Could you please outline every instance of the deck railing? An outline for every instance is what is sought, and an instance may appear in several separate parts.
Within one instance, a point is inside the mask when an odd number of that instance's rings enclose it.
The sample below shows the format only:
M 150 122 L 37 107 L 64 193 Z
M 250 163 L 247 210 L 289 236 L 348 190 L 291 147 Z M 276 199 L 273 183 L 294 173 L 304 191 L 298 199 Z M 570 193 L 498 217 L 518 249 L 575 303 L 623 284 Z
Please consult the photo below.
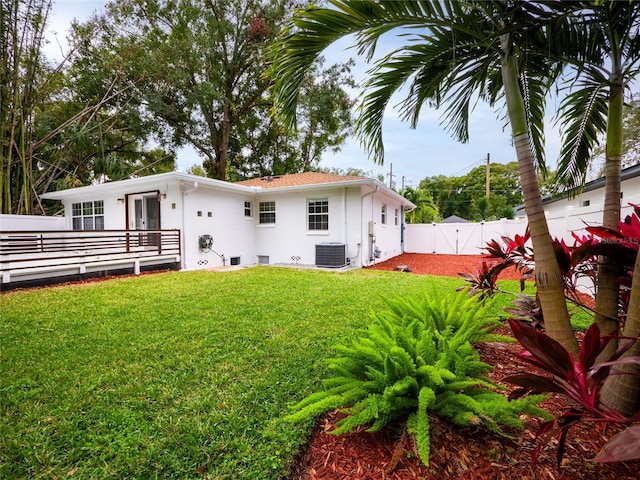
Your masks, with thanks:
M 103 272 L 114 269 L 133 268 L 134 273 L 139 273 L 141 268 L 157 265 L 180 262 L 181 252 L 180 230 L 152 230 L 136 231 L 126 230 L 70 231 L 0 231 L 0 272 L 3 285 L 22 280 L 29 280 L 59 275 L 87 274 L 98 271 Z

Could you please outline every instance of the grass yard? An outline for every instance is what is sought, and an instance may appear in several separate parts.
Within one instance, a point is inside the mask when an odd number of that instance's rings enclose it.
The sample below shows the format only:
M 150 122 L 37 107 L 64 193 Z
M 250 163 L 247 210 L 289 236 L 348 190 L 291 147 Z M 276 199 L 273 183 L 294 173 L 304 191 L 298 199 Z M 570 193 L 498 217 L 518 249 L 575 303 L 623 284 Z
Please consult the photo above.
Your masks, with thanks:
M 0 478 L 199 478 L 232 479 L 276 479 L 286 477 L 287 468 L 304 446 L 313 425 L 292 425 L 281 421 L 289 405 L 319 388 L 325 369 L 323 359 L 331 354 L 331 346 L 368 324 L 368 311 L 383 308 L 382 295 L 414 295 L 429 289 L 452 290 L 464 283 L 460 279 L 364 270 L 339 273 L 267 267 L 259 267 L 227 272 L 174 272 L 27 291 L 15 291 L 0 296 L 0 347 L 1 357 L 0 400 Z M 517 292 L 518 282 L 503 282 L 501 286 Z

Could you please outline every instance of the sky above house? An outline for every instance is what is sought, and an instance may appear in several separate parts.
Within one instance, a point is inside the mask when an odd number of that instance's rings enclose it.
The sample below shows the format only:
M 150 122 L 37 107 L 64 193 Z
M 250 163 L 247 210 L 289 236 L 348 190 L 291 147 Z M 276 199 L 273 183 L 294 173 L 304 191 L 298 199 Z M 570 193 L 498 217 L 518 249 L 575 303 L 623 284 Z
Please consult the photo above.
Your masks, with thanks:
M 469 142 L 463 145 L 452 138 L 442 123 L 442 112 L 425 106 L 422 110 L 417 128 L 412 130 L 409 123 L 401 120 L 398 110 L 392 107 L 403 99 L 401 92 L 392 101 L 384 117 L 383 134 L 385 149 L 385 164 L 381 166 L 376 164 L 369 158 L 356 137 L 350 137 L 338 153 L 324 153 L 320 166 L 330 168 L 356 168 L 384 177 L 385 184 L 389 185 L 391 170 L 394 174 L 392 179 L 394 188 L 406 186 L 417 187 L 422 179 L 435 175 L 462 176 L 475 167 L 486 164 L 488 153 L 492 163 L 506 163 L 517 160 L 511 141 L 510 128 L 505 128 L 504 112 L 494 110 L 485 103 L 479 102 L 471 114 L 470 123 Z M 67 50 L 66 34 L 73 20 L 85 21 L 94 13 L 104 13 L 106 0 L 55 0 L 50 16 L 45 54 L 49 59 L 59 60 Z M 362 83 L 370 66 L 349 47 L 352 43 L 348 38 L 335 43 L 323 53 L 326 66 L 353 58 L 357 61 L 353 72 L 356 82 Z M 549 117 L 545 119 L 546 127 L 546 158 L 551 168 L 555 165 L 560 149 L 560 137 L 559 128 L 553 125 L 552 116 L 558 105 L 557 99 L 551 98 L 548 103 Z M 193 165 L 201 164 L 202 160 L 192 148 L 183 148 L 178 151 L 178 171 L 184 172 Z M 389 34 L 379 44 L 377 57 L 389 52 L 401 44 L 402 40 Z M 356 99 L 361 91 L 357 89 L 351 92 Z

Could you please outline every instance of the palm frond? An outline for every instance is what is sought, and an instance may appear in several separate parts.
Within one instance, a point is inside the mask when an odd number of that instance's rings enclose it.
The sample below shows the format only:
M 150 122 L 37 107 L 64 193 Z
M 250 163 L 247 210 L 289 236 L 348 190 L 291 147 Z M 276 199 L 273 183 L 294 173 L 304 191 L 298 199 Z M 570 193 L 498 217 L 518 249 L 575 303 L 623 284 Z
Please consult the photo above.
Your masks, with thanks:
M 563 99 L 558 114 L 565 140 L 561 149 L 557 173 L 557 178 L 561 185 L 570 189 L 579 187 L 584 183 L 588 166 L 594 150 L 598 145 L 599 140 L 598 136 L 606 132 L 607 127 L 608 89 L 597 80 L 593 79 L 586 79 L 581 82 L 580 88 L 569 94 Z
M 520 77 L 521 87 L 527 115 L 527 120 L 530 137 L 532 151 L 536 160 L 537 170 L 546 176 L 547 172 L 545 158 L 545 151 L 544 146 L 545 142 L 544 131 L 544 116 L 547 94 L 549 90 L 549 84 L 539 77 L 529 76 L 524 72 Z
M 382 2 L 349 0 L 345 1 L 331 0 L 332 8 L 323 8 L 311 7 L 296 11 L 284 31 L 280 40 L 269 51 L 270 67 L 266 74 L 275 80 L 272 89 L 275 106 L 274 110 L 287 128 L 295 130 L 296 126 L 295 114 L 299 90 L 307 71 L 323 50 L 339 39 L 349 35 L 355 35 L 355 47 L 358 54 L 366 56 L 367 60 L 371 60 L 375 52 L 377 42 L 380 37 L 389 31 L 400 28 L 424 28 L 425 19 L 432 15 L 438 14 L 442 7 L 435 2 L 423 1 L 392 1 Z

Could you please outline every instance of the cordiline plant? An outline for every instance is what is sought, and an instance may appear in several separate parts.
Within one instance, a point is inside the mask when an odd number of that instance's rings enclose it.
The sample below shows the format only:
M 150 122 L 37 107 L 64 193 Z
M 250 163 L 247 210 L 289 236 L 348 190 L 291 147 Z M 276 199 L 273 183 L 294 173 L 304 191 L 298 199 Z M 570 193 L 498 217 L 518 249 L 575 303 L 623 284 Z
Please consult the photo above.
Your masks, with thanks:
M 640 243 L 640 206 L 631 204 L 635 211 L 619 224 L 619 231 L 600 226 L 586 226 L 588 235 L 579 236 L 573 233 L 574 244 L 568 245 L 562 240 L 553 239 L 554 251 L 564 283 L 565 295 L 579 306 L 589 308 L 581 302 L 578 285 L 580 279 L 583 286 L 590 285 L 594 295 L 597 291 L 597 283 L 596 276 L 598 256 L 606 256 L 609 262 L 615 262 L 621 273 L 618 279 L 620 284 L 618 304 L 620 321 L 624 322 L 628 306 L 633 267 Z M 484 249 L 486 253 L 479 269 L 475 274 L 461 274 L 471 287 L 470 292 L 473 296 L 479 293 L 481 300 L 491 296 L 498 290 L 497 283 L 500 274 L 508 267 L 514 267 L 522 274 L 520 287 L 524 290 L 524 281 L 533 277 L 534 252 L 527 244 L 528 232 L 523 236 L 517 235 L 512 239 L 506 236 L 488 242 Z M 520 301 L 512 313 L 522 319 L 527 313 L 522 307 L 529 307 L 531 317 L 540 314 L 537 297 L 531 297 L 530 301 Z M 535 321 L 541 324 L 542 318 L 538 317 Z
M 629 425 L 640 421 L 640 413 L 632 417 L 626 417 L 600 401 L 599 396 L 600 388 L 607 376 L 616 373 L 611 369 L 616 365 L 627 363 L 640 364 L 640 357 L 632 357 L 620 358 L 637 339 L 630 339 L 615 352 L 607 362 L 596 363 L 596 359 L 610 341 L 617 338 L 612 334 L 601 337 L 598 325 L 594 322 L 587 331 L 580 347 L 579 355 L 576 360 L 561 344 L 535 329 L 526 321 L 508 320 L 515 337 L 526 350 L 519 356 L 523 361 L 540 369 L 544 374 L 525 372 L 505 377 L 504 381 L 522 387 L 512 393 L 511 398 L 519 398 L 529 393 L 539 394 L 544 393 L 560 394 L 571 402 L 560 416 L 542 424 L 537 436 L 542 440 L 532 454 L 532 463 L 535 464 L 540 451 L 554 436 L 558 437 L 557 461 L 559 466 L 564 454 L 566 438 L 570 428 L 583 421 L 604 422 Z M 635 459 L 640 458 L 640 437 L 637 426 L 626 429 L 609 446 L 605 445 L 598 461 L 609 461 Z
M 392 422 L 406 422 L 407 431 L 415 436 L 419 457 L 428 466 L 430 446 L 429 414 L 445 417 L 460 425 L 483 425 L 491 431 L 506 434 L 502 427 L 521 429 L 523 425 L 520 415 L 525 413 L 546 418 L 552 418 L 536 405 L 546 397 L 542 395 L 534 395 L 510 401 L 500 392 L 500 388 L 484 375 L 493 367 L 481 361 L 473 342 L 499 338 L 491 332 L 500 322 L 489 315 L 490 305 L 481 305 L 462 292 L 443 296 L 426 296 L 419 300 L 405 300 L 398 298 L 387 300 L 388 310 L 372 313 L 372 323 L 347 343 L 336 347 L 336 356 L 327 360 L 332 375 L 323 381 L 325 389 L 309 396 L 293 407 L 295 412 L 286 418 L 291 421 L 309 419 L 328 411 L 340 409 L 346 414 L 331 433 L 343 434 L 365 425 L 370 433 Z
M 481 300 L 491 297 L 498 291 L 497 282 L 500 274 L 505 270 L 512 267 L 521 273 L 521 290 L 524 290 L 524 282 L 533 277 L 533 250 L 526 245 L 530 237 L 528 228 L 523 236 L 517 235 L 512 239 L 506 236 L 501 237 L 501 242 L 495 239 L 488 242 L 485 248 L 486 253 L 480 266 L 476 272 L 467 274 L 462 273 L 458 274 L 470 285 L 470 295 L 479 294 Z

